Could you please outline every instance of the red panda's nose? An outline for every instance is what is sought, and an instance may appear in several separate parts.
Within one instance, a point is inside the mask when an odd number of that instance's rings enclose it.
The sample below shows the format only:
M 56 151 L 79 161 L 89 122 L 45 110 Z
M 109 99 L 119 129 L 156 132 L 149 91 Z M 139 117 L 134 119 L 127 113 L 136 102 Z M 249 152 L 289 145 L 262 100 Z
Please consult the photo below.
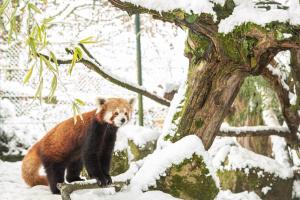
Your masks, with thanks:
M 122 118 L 121 121 L 123 124 L 125 122 L 125 118 Z

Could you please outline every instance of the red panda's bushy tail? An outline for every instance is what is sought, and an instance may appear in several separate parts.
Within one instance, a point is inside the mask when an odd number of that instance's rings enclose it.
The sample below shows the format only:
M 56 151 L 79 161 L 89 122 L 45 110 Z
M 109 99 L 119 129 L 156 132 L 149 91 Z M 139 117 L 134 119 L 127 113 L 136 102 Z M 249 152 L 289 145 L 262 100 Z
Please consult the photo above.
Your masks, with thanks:
M 22 176 L 24 180 L 28 185 L 32 187 L 36 185 L 48 185 L 48 181 L 46 177 L 39 174 L 39 170 L 41 166 L 41 162 L 40 158 L 38 154 L 38 144 L 40 143 L 38 143 L 32 147 L 29 151 L 24 158 L 22 162 Z

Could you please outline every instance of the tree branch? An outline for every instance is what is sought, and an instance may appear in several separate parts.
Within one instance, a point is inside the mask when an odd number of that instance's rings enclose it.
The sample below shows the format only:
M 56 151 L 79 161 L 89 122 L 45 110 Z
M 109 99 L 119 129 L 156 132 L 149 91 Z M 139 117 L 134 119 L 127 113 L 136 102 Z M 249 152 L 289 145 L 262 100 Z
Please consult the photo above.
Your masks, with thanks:
M 88 59 L 83 58 L 77 62 L 83 64 L 88 68 L 95 72 L 107 80 L 117 85 L 127 89 L 134 92 L 138 93 L 155 101 L 161 104 L 166 106 L 170 106 L 170 101 L 163 98 L 146 90 L 145 88 L 134 84 L 129 82 L 123 81 L 118 78 L 115 76 L 110 74 L 102 69 L 101 70 L 102 66 L 92 55 L 85 47 L 84 45 L 80 44 L 80 45 L 87 55 L 92 61 Z M 57 63 L 61 65 L 62 64 L 71 64 L 72 60 L 70 59 L 67 60 L 57 59 Z M 42 55 L 44 57 L 52 62 L 54 62 L 54 60 L 50 59 L 49 56 L 39 53 L 38 56 Z
M 188 28 L 196 33 L 201 34 L 205 36 L 211 40 L 214 46 L 214 48 L 218 53 L 219 51 L 219 45 L 217 37 L 218 29 L 217 25 L 213 22 L 212 18 L 208 17 L 206 16 L 208 15 L 203 15 L 199 16 L 195 22 L 191 23 L 185 18 L 189 15 L 178 9 L 174 10 L 175 11 L 163 12 L 165 11 L 160 12 L 142 7 L 141 6 L 137 6 L 131 3 L 122 1 L 120 0 L 109 0 L 110 3 L 116 7 L 122 10 L 127 12 L 130 16 L 137 13 L 141 14 L 146 13 L 152 15 L 153 18 L 172 23 L 180 27 L 188 27 Z
M 71 196 L 70 198 L 71 193 L 77 190 L 88 189 L 105 188 L 109 188 L 114 187 L 117 192 L 120 191 L 123 186 L 127 184 L 126 182 L 115 182 L 112 184 L 107 186 L 101 187 L 95 182 L 87 181 L 77 181 L 79 182 L 65 183 L 58 183 L 57 186 L 61 193 L 62 200 L 71 200 Z
M 218 134 L 218 136 L 227 137 L 236 137 L 255 136 L 267 136 L 274 135 L 282 137 L 286 137 L 290 134 L 291 134 L 288 129 L 289 128 L 279 127 L 259 126 L 245 126 L 241 127 L 231 127 L 221 128 Z
M 263 69 L 262 76 L 269 82 L 276 93 L 280 103 L 283 115 L 291 133 L 289 138 L 287 138 L 288 143 L 293 143 L 299 146 L 300 142 L 297 136 L 298 129 L 300 122 L 300 116 L 298 115 L 297 110 L 292 107 L 294 106 L 290 104 L 289 93 L 289 91 L 285 89 L 281 82 L 280 77 L 273 75 L 271 71 L 266 67 Z M 270 63 L 272 66 L 276 66 L 275 60 Z

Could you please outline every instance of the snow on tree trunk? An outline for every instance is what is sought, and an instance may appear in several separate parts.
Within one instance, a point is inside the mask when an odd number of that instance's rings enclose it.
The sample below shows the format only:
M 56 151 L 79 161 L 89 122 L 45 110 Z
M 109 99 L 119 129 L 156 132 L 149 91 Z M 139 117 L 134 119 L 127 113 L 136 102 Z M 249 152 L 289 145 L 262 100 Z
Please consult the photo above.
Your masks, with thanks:
M 237 94 L 242 83 L 245 77 L 245 74 L 235 63 L 228 60 L 219 60 L 218 55 L 211 51 L 211 43 L 203 36 L 196 35 L 190 30 L 186 44 L 185 55 L 189 58 L 190 64 L 188 72 L 187 84 L 187 88 L 184 95 L 184 102 L 181 101 L 180 109 L 174 113 L 173 121 L 176 121 L 176 129 L 175 133 L 165 136 L 165 139 L 169 139 L 174 142 L 183 137 L 190 134 L 195 134 L 200 137 L 206 149 L 210 147 L 219 130 L 220 126 Z M 205 59 L 209 56 L 209 60 Z

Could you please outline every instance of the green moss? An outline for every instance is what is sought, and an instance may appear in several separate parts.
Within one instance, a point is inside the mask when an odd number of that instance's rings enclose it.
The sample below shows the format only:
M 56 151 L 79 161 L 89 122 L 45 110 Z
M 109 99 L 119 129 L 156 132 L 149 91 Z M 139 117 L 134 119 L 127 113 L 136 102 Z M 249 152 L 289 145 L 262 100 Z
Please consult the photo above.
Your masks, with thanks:
M 262 173 L 262 176 L 258 177 L 257 172 L 262 171 L 261 169 L 257 168 L 253 168 L 249 170 L 249 173 L 245 173 L 243 170 L 239 170 L 233 171 L 235 170 L 226 171 L 228 170 L 220 171 L 216 172 L 220 179 L 220 185 L 223 190 L 230 190 L 236 193 L 242 192 L 246 190 L 249 191 L 253 191 L 260 196 L 263 200 L 287 200 L 291 199 L 292 183 L 292 179 L 282 179 L 272 174 L 265 172 Z M 271 187 L 271 190 L 266 194 L 262 193 L 262 188 L 267 186 Z
M 11 162 L 21 161 L 22 160 L 24 156 L 20 155 L 0 155 L 0 160 Z
M 159 189 L 172 195 L 186 200 L 190 199 L 213 200 L 219 191 L 213 179 L 209 174 L 209 172 L 205 165 L 202 158 L 194 154 L 191 159 L 185 159 L 182 163 L 178 165 L 174 165 L 166 171 L 166 176 L 161 178 L 157 182 L 155 189 Z
M 152 153 L 153 153 L 156 147 L 156 141 L 152 141 L 148 142 L 142 147 L 140 147 L 137 145 L 131 140 L 128 141 L 128 142 L 130 149 L 130 150 L 134 157 L 133 161 L 136 161 L 141 159 Z
M 204 122 L 200 117 L 199 120 L 198 118 L 195 122 L 195 126 L 198 128 L 201 128 L 203 126 Z
M 112 176 L 115 176 L 119 174 L 123 173 L 129 169 L 128 154 L 126 149 L 122 151 L 118 151 L 114 152 L 111 164 L 111 168 L 110 172 Z
M 219 23 L 221 19 L 224 19 L 231 15 L 235 6 L 235 4 L 233 0 L 226 0 L 224 6 L 222 6 L 219 4 L 215 4 L 214 8 L 213 9 L 216 13 L 217 15 L 217 19 Z

